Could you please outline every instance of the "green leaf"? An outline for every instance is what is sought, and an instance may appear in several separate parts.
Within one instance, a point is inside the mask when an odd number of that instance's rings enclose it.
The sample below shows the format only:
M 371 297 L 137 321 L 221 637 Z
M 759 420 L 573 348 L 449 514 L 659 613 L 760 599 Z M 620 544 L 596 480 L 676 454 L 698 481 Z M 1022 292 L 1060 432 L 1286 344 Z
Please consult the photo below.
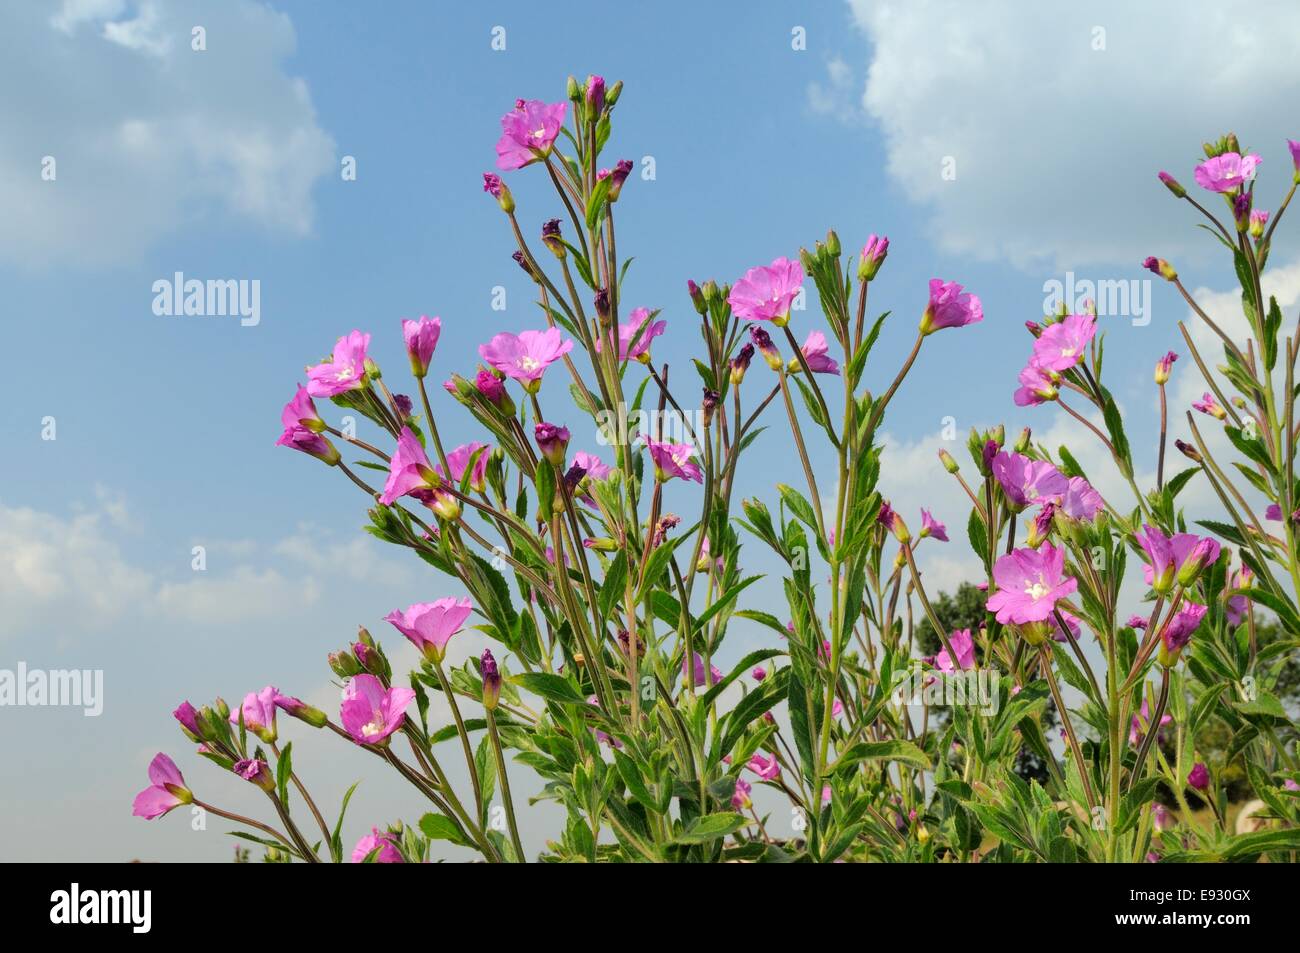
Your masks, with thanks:
M 726 836 L 744 826 L 745 820 L 740 814 L 731 812 L 702 815 L 692 820 L 681 833 L 674 838 L 674 842 L 682 844 L 702 844 Z
M 276 784 L 278 796 L 281 802 L 287 806 L 288 801 L 287 789 L 292 773 L 292 760 L 291 756 L 292 742 L 287 742 L 282 750 L 276 764 Z
M 428 838 L 436 840 L 445 840 L 463 846 L 468 846 L 453 821 L 441 814 L 430 812 L 421 817 L 419 824 L 420 829 Z
M 848 749 L 834 765 L 836 769 L 867 761 L 892 761 L 910 765 L 921 770 L 930 770 L 931 764 L 927 755 L 913 743 L 901 740 L 891 740 L 879 742 L 861 742 Z
M 561 676 L 542 672 L 531 672 L 513 676 L 511 680 L 520 687 L 549 700 L 564 704 L 587 705 L 586 700 L 577 691 L 568 680 Z
M 336 824 L 331 835 L 331 841 L 332 855 L 335 862 L 341 862 L 342 855 L 341 831 L 348 804 L 360 781 L 353 783 L 344 795 Z

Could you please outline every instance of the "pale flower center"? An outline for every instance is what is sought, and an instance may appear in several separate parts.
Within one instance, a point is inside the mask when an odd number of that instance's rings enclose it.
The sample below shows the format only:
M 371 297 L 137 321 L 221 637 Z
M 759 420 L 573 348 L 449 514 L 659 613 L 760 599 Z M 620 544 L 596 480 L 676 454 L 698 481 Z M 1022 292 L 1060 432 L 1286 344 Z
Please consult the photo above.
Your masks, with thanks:
M 375 719 L 362 727 L 361 732 L 363 736 L 370 737 L 376 736 L 383 733 L 385 726 L 381 718 L 377 715 Z
M 1045 585 L 1041 580 L 1031 584 L 1026 587 L 1025 592 L 1034 600 L 1038 600 L 1043 598 L 1051 591 L 1049 586 Z
M 336 379 L 340 381 L 349 379 L 355 376 L 354 365 L 349 364 L 340 368 L 336 374 Z
M 536 370 L 541 366 L 539 361 L 530 356 L 524 356 L 518 360 L 518 365 L 521 370 L 530 372 Z

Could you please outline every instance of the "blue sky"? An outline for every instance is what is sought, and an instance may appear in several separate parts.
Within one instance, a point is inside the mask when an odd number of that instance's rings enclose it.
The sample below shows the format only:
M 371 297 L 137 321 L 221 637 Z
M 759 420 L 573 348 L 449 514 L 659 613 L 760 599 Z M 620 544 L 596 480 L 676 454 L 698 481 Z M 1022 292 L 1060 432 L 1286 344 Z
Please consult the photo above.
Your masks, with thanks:
M 872 231 L 890 235 L 890 257 L 872 293 L 872 311 L 894 310 L 872 362 L 867 386 L 883 390 L 910 346 L 931 276 L 958 280 L 984 300 L 982 326 L 933 336 L 890 410 L 885 484 L 906 515 L 925 502 L 959 528 L 966 512 L 933 458 L 945 416 L 958 427 L 1029 424 L 1082 452 L 1083 439 L 1051 409 L 1021 411 L 1009 399 L 1029 345 L 1022 323 L 1041 315 L 1044 283 L 1072 268 L 1084 279 L 1141 280 L 1144 254 L 1170 257 L 1213 309 L 1232 306 L 1231 274 L 1207 254 L 1211 244 L 1153 177 L 1164 166 L 1188 184 L 1201 142 L 1232 128 L 1264 157 L 1262 188 L 1280 195 L 1290 170 L 1282 140 L 1300 76 L 1281 40 L 1296 11 L 1263 3 L 1246 24 L 1223 12 L 1184 24 L 1171 3 L 1045 13 L 1032 4 L 991 4 L 976 17 L 964 4 L 567 4 L 563 14 L 534 4 L 385 4 L 382 11 L 341 4 L 88 1 L 7 7 L 0 16 L 0 81 L 23 92 L 0 105 L 0 207 L 12 209 L 0 240 L 0 279 L 9 382 L 0 410 L 0 666 L 104 668 L 106 713 L 0 709 L 0 736 L 11 755 L 0 768 L 4 854 L 16 857 L 224 859 L 229 838 L 177 839 L 181 818 L 146 825 L 127 814 L 154 750 L 184 751 L 168 713 L 180 698 L 234 697 L 267 683 L 329 701 L 324 655 L 393 607 L 450 593 L 446 582 L 360 535 L 364 501 L 335 473 L 274 445 L 280 409 L 303 372 L 354 326 L 375 334 L 373 353 L 394 379 L 405 376 L 398 319 L 424 313 L 443 317 L 436 374 L 473 370 L 477 346 L 497 330 L 539 326 L 502 214 L 480 188 L 502 115 L 517 97 L 561 100 L 568 73 L 624 80 L 609 155 L 654 160 L 654 180 L 631 179 L 618 206 L 620 253 L 636 256 L 624 292 L 627 303 L 663 308 L 671 330 L 654 351 L 693 392 L 694 317 L 683 289 L 686 278 L 728 280 L 836 230 L 852 249 Z M 1172 346 L 1187 308 L 1156 279 L 1147 326 L 1110 319 L 1107 374 L 1139 448 L 1151 445 L 1151 363 Z M 261 322 L 152 314 L 152 283 L 179 270 L 189 277 L 261 280 Z M 738 489 L 772 497 L 772 482 L 803 482 L 777 417 L 768 447 Z M 560 213 L 545 179 L 533 168 L 509 177 L 527 230 Z M 413 814 L 399 792 L 377 785 L 357 797 L 367 825 Z M 1295 242 L 1279 237 L 1272 259 L 1284 308 L 1300 298 Z M 955 584 L 974 564 L 955 544 L 926 564 L 937 586 Z M 448 444 L 477 437 L 455 403 L 435 393 L 436 413 Z M 187 756 L 182 765 L 234 804 L 252 801 Z M 325 791 L 345 788 L 353 761 L 322 767 Z M 207 572 L 190 570 L 194 545 L 207 547 Z M 207 50 L 190 49 L 192 26 L 205 26 Z M 342 157 L 356 157 L 356 181 L 340 178 Z M 41 181 L 44 156 L 57 159 L 57 179 Z M 494 287 L 506 288 L 507 310 L 490 309 Z M 506 50 L 491 49 L 493 27 L 505 27 Z M 56 418 L 57 440 L 41 439 L 45 417 Z M 821 326 L 814 306 L 795 323 Z

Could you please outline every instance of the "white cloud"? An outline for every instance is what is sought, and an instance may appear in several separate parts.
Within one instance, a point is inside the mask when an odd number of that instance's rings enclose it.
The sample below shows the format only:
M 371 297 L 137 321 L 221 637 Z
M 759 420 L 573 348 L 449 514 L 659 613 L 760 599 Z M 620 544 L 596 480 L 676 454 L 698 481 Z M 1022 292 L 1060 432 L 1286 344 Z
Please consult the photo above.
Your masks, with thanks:
M 1300 77 L 1290 44 L 1300 28 L 1300 7 L 1280 0 L 1260 0 L 1245 18 L 1231 6 L 1200 7 L 1193 15 L 1171 5 L 1107 1 L 1069 6 L 1007 0 L 985 3 L 850 0 L 851 16 L 873 45 L 862 104 L 885 136 L 889 173 L 914 201 L 928 207 L 933 237 L 944 250 L 991 260 L 1007 258 L 1021 266 L 1068 268 L 1091 264 L 1121 264 L 1133 268 L 1148 253 L 1173 259 L 1212 248 L 1154 176 L 1164 168 L 1189 185 L 1202 142 L 1233 129 L 1264 158 L 1261 187 L 1270 198 L 1282 189 L 1291 167 L 1283 139 L 1295 135 L 1293 103 L 1300 97 Z M 943 157 L 953 157 L 956 179 L 941 178 Z
M 807 88 L 808 106 L 814 113 L 831 116 L 845 122 L 865 119 L 860 102 L 851 65 L 841 57 L 832 57 L 826 64 L 826 82 L 811 82 Z
M 24 507 L 11 507 L 0 502 L 0 605 L 0 637 L 21 632 L 46 619 L 62 630 L 72 620 L 106 620 L 119 615 L 139 599 L 147 597 L 152 587 L 152 575 L 128 561 L 108 531 L 113 517 L 105 511 L 87 512 L 64 518 Z
M 86 625 L 66 631 L 66 619 L 93 620 L 88 634 L 101 634 L 123 619 L 179 621 L 196 625 L 225 625 L 237 622 L 297 617 L 304 608 L 320 604 L 325 591 L 336 593 L 349 584 L 409 595 L 413 601 L 433 584 L 435 595 L 442 595 L 440 584 L 420 575 L 418 567 L 393 557 L 382 543 L 360 534 L 341 535 L 318 527 L 303 526 L 293 535 L 263 544 L 249 540 L 204 540 L 206 570 L 191 571 L 191 540 L 164 541 L 174 554 L 165 564 L 140 559 L 122 543 L 139 543 L 143 528 L 130 515 L 125 496 L 95 486 L 93 503 L 74 503 L 68 516 L 0 503 L 0 638 L 42 631 L 87 633 Z
M 164 583 L 156 593 L 152 602 L 163 615 L 187 622 L 212 625 L 291 614 L 317 602 L 321 593 L 320 587 L 314 579 L 291 580 L 275 569 L 257 569 L 246 566 L 237 566 L 231 572 L 220 574 L 195 573 L 193 578 L 179 583 Z
M 128 260 L 161 239 L 206 220 L 245 222 L 270 233 L 294 236 L 310 235 L 315 217 L 311 189 L 334 166 L 334 141 L 319 127 L 306 84 L 284 72 L 284 60 L 294 52 L 295 34 L 288 17 L 252 0 L 210 5 L 191 0 L 163 3 L 153 0 L 66 0 L 52 17 L 38 5 L 6 5 L 0 13 L 0 85 L 25 92 L 0 100 L 0 206 L 6 209 L 6 227 L 0 235 L 0 258 L 29 266 L 106 265 Z M 191 30 L 198 25 L 206 29 L 206 50 L 191 49 Z M 56 160 L 54 181 L 41 178 L 46 155 Z

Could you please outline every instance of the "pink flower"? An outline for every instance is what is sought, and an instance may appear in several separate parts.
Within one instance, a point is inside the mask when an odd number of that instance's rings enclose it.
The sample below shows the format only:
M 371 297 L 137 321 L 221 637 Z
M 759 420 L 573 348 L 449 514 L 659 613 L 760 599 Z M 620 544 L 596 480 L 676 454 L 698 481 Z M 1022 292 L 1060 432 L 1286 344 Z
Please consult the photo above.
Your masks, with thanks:
M 1219 193 L 1233 193 L 1243 185 L 1254 178 L 1257 166 L 1261 160 L 1258 155 L 1249 154 L 1244 157 L 1235 152 L 1227 152 L 1209 159 L 1197 166 L 1195 170 L 1195 179 L 1202 188 Z
M 602 169 L 597 172 L 597 181 L 610 180 L 607 194 L 609 202 L 616 202 L 621 194 L 621 189 L 633 168 L 633 161 L 626 159 L 622 159 L 617 162 L 613 170 L 607 169 Z
M 816 330 L 810 332 L 801 349 L 810 370 L 815 373 L 821 373 L 839 375 L 839 368 L 836 362 L 830 358 L 827 341 L 822 331 Z M 799 367 L 799 362 L 795 359 L 791 361 L 791 371 Z
M 372 828 L 372 832 L 360 838 L 355 846 L 351 856 L 351 863 L 363 863 L 371 854 L 375 853 L 372 863 L 404 863 L 405 859 L 398 848 L 396 839 L 392 833 L 379 831 L 378 828 Z
M 1228 596 L 1225 606 L 1225 614 L 1230 625 L 1234 626 L 1238 625 L 1245 619 L 1251 602 L 1245 595 Z M 1247 567 L 1243 566 L 1232 578 L 1232 587 L 1239 589 L 1249 588 L 1253 580 L 1253 572 Z
M 573 463 L 583 469 L 585 478 L 598 481 L 606 479 L 613 470 L 598 457 L 583 451 L 576 451 L 573 456 Z
M 804 275 L 802 264 L 780 257 L 767 266 L 751 268 L 733 286 L 728 297 L 728 301 L 735 315 L 743 320 L 771 321 L 779 327 L 788 323 L 792 305 L 802 286 Z
M 325 428 L 325 422 L 320 416 L 310 395 L 305 387 L 299 384 L 295 395 L 283 408 L 281 420 L 286 432 L 300 428 L 304 428 L 315 433 L 321 433 Z
M 404 339 L 414 376 L 421 379 L 426 375 L 440 335 L 441 322 L 439 317 L 430 318 L 421 315 L 417 322 L 405 318 L 401 321 Z
M 922 516 L 921 529 L 918 535 L 921 539 L 930 535 L 938 541 L 949 542 L 945 525 L 934 519 L 929 511 L 923 508 L 921 512 Z
M 751 677 L 755 681 L 760 683 L 766 679 L 767 675 L 767 671 L 761 666 L 757 666 L 751 672 Z
M 371 335 L 354 329 L 349 335 L 338 339 L 330 360 L 309 368 L 307 389 L 310 395 L 316 397 L 332 397 L 342 393 L 363 388 L 366 374 L 367 351 Z
M 1069 478 L 1066 490 L 1060 495 L 1059 508 L 1068 516 L 1074 519 L 1092 521 L 1104 507 L 1104 501 L 1100 494 L 1089 484 L 1085 478 L 1076 476 Z
M 445 656 L 446 647 L 452 637 L 458 633 L 473 610 L 472 604 L 468 598 L 443 597 L 430 603 L 411 604 L 406 610 L 394 610 L 383 618 L 390 623 L 426 656 L 437 663 L 441 662 Z
M 343 727 L 357 743 L 375 745 L 382 743 L 404 723 L 405 709 L 415 697 L 415 692 L 409 688 L 397 687 L 386 689 L 377 677 L 369 674 L 359 674 L 351 678 L 345 690 L 340 710 L 340 719 Z
M 769 757 L 765 757 L 757 752 L 751 758 L 747 764 L 748 768 L 756 774 L 761 780 L 772 781 L 778 778 L 781 773 L 779 762 L 774 754 Z
M 679 444 L 667 442 L 657 442 L 644 437 L 643 441 L 648 448 L 655 467 L 656 479 L 661 483 L 673 478 L 689 479 L 699 483 L 703 483 L 703 474 L 699 466 L 691 461 L 695 449 L 688 444 Z
M 1145 732 L 1150 726 L 1151 714 L 1148 701 L 1144 700 L 1137 714 L 1131 717 L 1129 740 L 1131 745 L 1138 745 Z M 1173 721 L 1171 714 L 1165 713 L 1161 718 L 1158 728 L 1162 728 Z M 1156 740 L 1160 740 L 1159 733 Z
M 1071 637 L 1077 641 L 1080 635 L 1080 618 L 1064 610 L 1059 610 L 1060 617 L 1064 620 L 1068 630 L 1062 628 L 1054 612 L 1051 621 L 1051 638 L 1055 641 L 1064 643 L 1069 642 Z
M 148 766 L 148 776 L 151 784 L 135 796 L 132 814 L 150 820 L 163 816 L 176 807 L 193 802 L 193 795 L 186 786 L 183 776 L 173 761 L 166 754 L 158 753 Z
M 571 350 L 573 346 L 572 340 L 564 339 L 559 328 L 549 328 L 543 331 L 527 330 L 517 335 L 507 332 L 496 334 L 489 343 L 479 347 L 479 353 L 488 364 L 520 383 L 530 393 L 535 393 L 539 390 L 544 372 L 553 363 Z
M 1188 643 L 1207 611 L 1207 607 L 1186 601 L 1183 606 L 1166 625 L 1160 634 L 1162 641 L 1158 655 L 1160 662 L 1169 668 L 1176 663 L 1182 650 Z
M 1013 509 L 1019 511 L 1038 501 L 1061 497 L 1069 488 L 1067 479 L 1049 462 L 1032 460 L 1015 452 L 1000 451 L 992 459 L 991 468 Z
M 1085 314 L 1071 314 L 1059 322 L 1047 326 L 1036 340 L 1033 347 L 1033 363 L 1047 371 L 1063 372 L 1072 368 L 1082 360 L 1096 332 L 1096 322 L 1092 316 Z
M 273 686 L 268 686 L 259 692 L 246 694 L 241 707 L 231 712 L 229 718 L 231 724 L 238 725 L 241 711 L 245 728 L 269 744 L 276 740 L 276 699 L 279 693 Z
M 963 326 L 983 321 L 982 305 L 978 296 L 965 292 L 959 283 L 933 278 L 929 284 L 929 300 L 919 327 L 923 336 L 944 328 Z
M 969 628 L 952 631 L 948 640 L 957 656 L 957 665 L 954 664 L 946 648 L 941 649 L 934 658 L 934 664 L 940 671 L 951 672 L 958 669 L 967 670 L 974 668 L 976 663 L 975 648 L 973 638 Z
M 663 334 L 666 329 L 666 321 L 651 321 L 653 316 L 649 309 L 643 308 L 632 309 L 628 322 L 619 325 L 619 361 L 637 360 L 643 363 L 648 363 L 650 359 L 649 350 L 652 339 Z M 595 348 L 600 352 L 602 341 L 598 337 Z
M 1183 585 L 1189 585 L 1194 578 L 1183 579 L 1184 576 L 1192 577 L 1207 565 L 1216 561 L 1220 554 L 1220 547 L 1215 541 L 1207 537 L 1203 538 L 1191 533 L 1178 533 L 1169 538 L 1158 528 L 1145 524 L 1142 531 L 1135 533 L 1135 538 L 1148 557 L 1148 561 L 1143 568 L 1144 581 L 1159 594 L 1167 593 L 1172 587 L 1176 573 Z
M 742 779 L 737 778 L 731 802 L 732 806 L 737 810 L 745 810 L 752 806 L 750 795 L 753 787 Z
M 524 101 L 518 99 L 515 109 L 501 117 L 502 136 L 496 144 L 497 168 L 507 171 L 521 168 L 548 156 L 565 120 L 567 103 L 562 102 L 548 105 L 539 100 Z
M 1187 782 L 1192 788 L 1203 791 L 1208 789 L 1210 781 L 1209 773 L 1205 764 L 1201 762 L 1196 762 L 1188 775 Z
M 458 486 L 461 482 L 472 458 L 474 462 L 470 476 L 469 487 L 476 492 L 482 492 L 486 486 L 486 470 L 491 450 L 488 444 L 478 442 L 473 442 L 455 448 L 447 454 L 447 460 L 450 471 L 450 480 Z M 445 477 L 439 464 L 432 469 L 440 477 Z
M 1017 406 L 1035 406 L 1057 399 L 1058 389 L 1055 382 L 1044 369 L 1031 360 L 1018 375 L 1018 381 L 1022 386 L 1015 391 L 1014 400 Z
M 295 425 L 287 428 L 276 442 L 277 446 L 286 446 L 308 454 L 332 466 L 339 462 L 340 456 L 337 450 L 329 439 L 316 432 L 305 427 Z
M 390 506 L 399 498 L 419 490 L 428 490 L 438 486 L 441 482 L 419 440 L 409 428 L 404 427 L 399 435 L 396 451 L 390 461 L 390 471 L 379 501 Z
M 702 656 L 698 653 L 693 653 L 694 666 L 694 684 L 697 688 L 706 684 L 706 674 Z M 723 673 L 715 666 L 710 666 L 707 677 L 708 684 L 713 685 L 719 683 L 723 677 Z M 684 658 L 682 668 L 684 680 L 688 675 L 690 667 Z
M 1201 400 L 1192 402 L 1193 409 L 1220 420 L 1224 420 L 1227 416 L 1227 412 L 1222 406 L 1218 404 L 1214 397 L 1211 393 L 1205 392 Z
M 997 559 L 994 568 L 994 579 L 998 590 L 987 599 L 986 608 L 995 612 L 998 622 L 1022 625 L 1028 623 L 1045 621 L 1050 617 L 1058 600 L 1077 591 L 1077 579 L 1064 576 L 1064 551 L 1046 542 L 1039 550 L 1018 549 Z

